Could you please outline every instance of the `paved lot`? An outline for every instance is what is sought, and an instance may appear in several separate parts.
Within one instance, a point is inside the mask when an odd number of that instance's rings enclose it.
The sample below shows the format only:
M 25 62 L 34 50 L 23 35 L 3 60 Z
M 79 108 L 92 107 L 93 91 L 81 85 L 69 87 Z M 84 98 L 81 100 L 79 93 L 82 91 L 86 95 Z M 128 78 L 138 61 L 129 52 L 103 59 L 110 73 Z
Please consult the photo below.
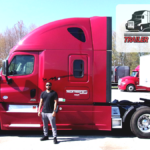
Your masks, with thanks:
M 44 150 L 42 149 L 49 150 L 58 150 L 62 149 L 69 150 L 140 150 L 144 147 L 149 147 L 149 139 L 140 139 L 136 137 L 131 133 L 126 134 L 128 133 L 123 132 L 123 130 L 115 130 L 110 132 L 104 131 L 105 132 L 99 131 L 75 131 L 77 132 L 71 131 L 58 131 L 58 140 L 60 142 L 56 145 L 53 144 L 52 138 L 50 135 L 49 140 L 40 142 L 42 141 L 39 140 L 43 132 L 39 131 L 25 131 L 2 131 L 0 137 L 0 149 L 5 150 Z
M 140 150 L 144 148 L 149 147 L 149 141 L 150 139 L 140 139 L 136 137 L 131 133 L 124 130 L 121 130 L 117 129 L 119 130 L 114 130 L 110 132 L 106 131 L 58 131 L 58 139 L 59 143 L 56 145 L 53 144 L 52 138 L 50 135 L 49 140 L 40 142 L 40 139 L 42 135 L 42 131 L 0 131 L 0 150 L 53 150 L 61 150 L 59 149 L 66 150 Z M 124 100 L 139 101 L 139 97 L 149 97 L 150 99 L 150 94 L 146 92 L 131 92 L 133 93 L 126 92 L 122 92 L 118 90 L 112 90 L 112 100 L 116 99 L 120 100 Z M 51 130 L 50 132 L 49 136 L 50 134 L 51 136 Z

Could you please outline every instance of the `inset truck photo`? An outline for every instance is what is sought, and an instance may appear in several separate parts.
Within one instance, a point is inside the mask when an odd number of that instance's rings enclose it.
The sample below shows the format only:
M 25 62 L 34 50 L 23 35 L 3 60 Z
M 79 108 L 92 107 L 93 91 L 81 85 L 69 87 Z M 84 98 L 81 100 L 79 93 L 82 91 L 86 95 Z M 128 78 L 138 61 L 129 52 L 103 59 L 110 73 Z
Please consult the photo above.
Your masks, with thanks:
M 141 11 L 137 11 L 132 14 L 132 18 L 130 20 L 129 19 L 125 25 L 125 26 L 128 31 L 134 32 L 132 31 L 136 32 L 140 32 L 138 31 L 143 32 L 150 32 L 150 10 L 139 10 Z

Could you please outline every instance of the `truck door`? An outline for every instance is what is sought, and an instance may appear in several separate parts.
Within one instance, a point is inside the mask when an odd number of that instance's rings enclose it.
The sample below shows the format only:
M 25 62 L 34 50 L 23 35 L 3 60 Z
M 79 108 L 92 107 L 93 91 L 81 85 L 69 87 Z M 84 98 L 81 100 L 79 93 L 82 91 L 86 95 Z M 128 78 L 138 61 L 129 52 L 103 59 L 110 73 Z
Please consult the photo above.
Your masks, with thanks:
M 37 96 L 38 76 L 38 52 L 14 52 L 16 53 L 12 54 L 8 61 L 9 67 L 8 72 L 9 76 L 7 77 L 12 79 L 12 83 L 11 84 L 7 84 L 5 77 L 3 75 L 3 81 L 1 87 L 1 98 L 4 102 L 9 103 L 19 104 L 22 103 L 26 104 L 29 103 L 33 103 L 37 102 Z
M 38 61 L 39 59 L 38 52 L 16 52 L 12 54 L 8 60 L 9 67 L 8 72 L 8 78 L 12 78 L 12 83 L 8 85 L 4 76 L 2 76 L 1 93 L 1 99 L 2 99 L 4 103 L 3 104 L 4 111 L 1 112 L 1 122 L 2 120 L 1 128 L 4 130 L 17 128 L 17 129 L 29 127 L 40 127 L 41 121 L 42 123 L 41 118 L 37 116 L 37 108 L 38 96 L 37 98 L 38 90 Z
M 92 102 L 92 96 L 91 90 L 92 92 L 92 85 L 91 87 L 92 82 L 90 78 L 89 77 L 90 73 L 87 71 L 91 70 L 90 65 L 90 60 L 88 60 L 88 55 L 90 56 L 90 51 L 89 54 L 85 54 L 79 55 L 78 54 L 74 55 L 69 55 L 68 61 L 69 61 L 68 69 L 69 71 L 69 80 L 64 89 L 64 97 L 65 101 L 61 103 L 58 99 L 59 103 L 59 111 L 57 115 L 57 123 L 61 126 L 58 126 L 58 128 L 73 129 L 92 129 L 93 125 L 93 115 L 92 111 L 93 109 Z

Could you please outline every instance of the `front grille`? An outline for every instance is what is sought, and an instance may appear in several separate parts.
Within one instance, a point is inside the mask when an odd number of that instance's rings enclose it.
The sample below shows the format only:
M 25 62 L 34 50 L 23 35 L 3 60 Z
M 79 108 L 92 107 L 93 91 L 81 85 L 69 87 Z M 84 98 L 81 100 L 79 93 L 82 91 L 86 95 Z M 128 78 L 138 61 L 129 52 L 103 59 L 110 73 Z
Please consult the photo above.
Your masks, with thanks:
M 132 21 L 128 21 L 128 28 L 132 28 L 133 30 L 134 26 L 134 22 Z

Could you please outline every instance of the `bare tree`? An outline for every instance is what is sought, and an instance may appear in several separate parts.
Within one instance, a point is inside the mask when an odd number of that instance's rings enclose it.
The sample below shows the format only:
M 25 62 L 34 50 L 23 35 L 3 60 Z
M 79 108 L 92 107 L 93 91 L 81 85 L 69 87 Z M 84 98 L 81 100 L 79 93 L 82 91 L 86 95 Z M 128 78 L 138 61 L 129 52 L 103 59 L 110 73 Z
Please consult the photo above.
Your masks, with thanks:
M 6 30 L 2 33 L 0 33 L 0 68 L 2 64 L 1 61 L 1 60 L 5 59 L 8 55 L 11 49 L 26 35 L 31 31 L 35 29 L 37 26 L 35 24 L 31 24 L 28 28 L 26 27 L 22 20 L 18 21 L 12 28 L 6 28 Z

